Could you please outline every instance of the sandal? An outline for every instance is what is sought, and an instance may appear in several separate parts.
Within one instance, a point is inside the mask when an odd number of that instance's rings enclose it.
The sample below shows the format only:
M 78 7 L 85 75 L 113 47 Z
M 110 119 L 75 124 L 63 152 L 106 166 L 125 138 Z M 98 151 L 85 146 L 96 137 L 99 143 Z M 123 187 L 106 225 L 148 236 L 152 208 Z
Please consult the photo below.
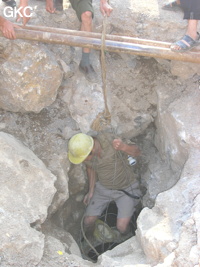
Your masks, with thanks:
M 176 0 L 168 4 L 166 4 L 161 8 L 164 10 L 172 11 L 176 11 L 181 9 L 181 5 L 179 4 L 177 4 Z
M 16 3 L 15 0 L 2 0 L 6 5 L 12 7 L 12 8 L 16 7 Z
M 197 31 L 197 36 L 196 40 L 195 40 L 188 35 L 184 35 L 184 37 L 180 40 L 172 44 L 170 48 L 171 48 L 172 51 L 177 52 L 183 52 L 191 50 L 194 47 L 200 45 L 200 35 Z M 177 46 L 181 49 L 176 49 L 172 47 L 175 46 Z

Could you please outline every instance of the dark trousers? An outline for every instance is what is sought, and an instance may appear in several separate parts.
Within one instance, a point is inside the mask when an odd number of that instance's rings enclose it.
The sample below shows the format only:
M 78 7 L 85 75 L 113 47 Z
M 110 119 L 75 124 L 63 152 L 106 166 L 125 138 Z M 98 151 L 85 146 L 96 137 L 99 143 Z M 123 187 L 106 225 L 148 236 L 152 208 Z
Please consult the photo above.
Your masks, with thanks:
M 181 4 L 182 9 L 183 7 L 184 13 L 184 19 L 189 19 L 200 20 L 200 0 L 180 0 Z

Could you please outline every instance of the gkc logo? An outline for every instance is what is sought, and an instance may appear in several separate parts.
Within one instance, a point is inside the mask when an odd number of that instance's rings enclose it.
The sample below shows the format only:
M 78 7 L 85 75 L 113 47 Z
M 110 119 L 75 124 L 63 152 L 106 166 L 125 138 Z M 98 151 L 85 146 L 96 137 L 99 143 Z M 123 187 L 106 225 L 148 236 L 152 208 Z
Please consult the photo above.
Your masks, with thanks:
M 5 17 L 9 18 L 11 17 L 16 18 L 17 16 L 24 17 L 31 17 L 33 15 L 32 10 L 33 12 L 33 8 L 29 6 L 23 7 L 25 8 L 21 7 L 19 8 L 15 7 L 13 8 L 8 6 L 4 8 L 3 13 Z M 22 8 L 23 10 L 23 15 L 21 12 Z

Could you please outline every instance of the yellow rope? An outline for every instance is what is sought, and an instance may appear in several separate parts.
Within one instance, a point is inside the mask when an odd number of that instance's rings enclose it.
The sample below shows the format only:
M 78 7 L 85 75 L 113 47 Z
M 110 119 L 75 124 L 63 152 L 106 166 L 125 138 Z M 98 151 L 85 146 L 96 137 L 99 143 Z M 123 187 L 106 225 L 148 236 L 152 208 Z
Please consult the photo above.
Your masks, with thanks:
M 106 125 L 110 124 L 111 120 L 111 116 L 107 103 L 107 97 L 106 78 L 106 73 L 105 54 L 105 38 L 106 32 L 107 16 L 105 16 L 103 20 L 103 27 L 101 41 L 101 64 L 102 80 L 103 94 L 105 106 L 105 110 L 97 115 L 96 119 L 93 122 L 91 126 L 92 129 L 96 131 L 101 131 Z

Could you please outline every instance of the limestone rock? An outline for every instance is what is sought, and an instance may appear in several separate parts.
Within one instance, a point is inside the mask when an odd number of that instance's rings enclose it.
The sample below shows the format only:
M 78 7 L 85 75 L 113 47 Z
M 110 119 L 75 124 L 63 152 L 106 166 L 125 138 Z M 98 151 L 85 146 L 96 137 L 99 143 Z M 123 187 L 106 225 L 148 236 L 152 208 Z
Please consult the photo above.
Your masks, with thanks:
M 81 165 L 74 165 L 76 166 L 71 166 L 71 168 L 68 174 L 69 176 L 69 184 L 70 194 L 76 194 L 82 191 L 84 188 L 86 184 L 85 174 L 84 173 Z
M 177 38 L 181 38 L 184 33 L 187 22 L 183 20 L 183 14 L 181 10 L 176 12 L 167 11 L 162 9 L 163 4 L 163 0 L 153 0 L 147 3 L 146 0 L 142 0 L 138 2 L 137 0 L 121 2 L 119 0 L 115 0 L 111 2 L 112 7 L 113 5 L 114 10 L 111 16 L 111 29 L 114 34 L 119 33 L 119 32 L 123 35 L 133 36 L 145 39 L 157 40 L 165 42 L 169 42 L 177 40 Z
M 147 190 L 147 192 L 145 196 L 144 196 L 142 200 L 143 204 L 144 207 L 148 207 L 151 208 L 154 206 L 154 202 L 158 194 L 171 188 L 178 181 L 180 173 L 180 170 L 175 173 L 171 170 L 171 168 L 170 164 L 166 163 L 167 162 L 161 160 L 159 155 L 158 153 L 154 151 L 151 155 L 148 155 L 149 158 L 148 169 L 142 177 L 141 179 L 143 184 Z M 155 156 L 153 157 L 152 158 L 152 154 Z
M 156 97 L 152 86 L 149 87 L 149 82 L 153 82 L 154 76 L 154 71 L 152 64 L 155 66 L 155 61 L 149 62 L 149 65 L 144 67 L 143 62 L 132 57 L 109 54 L 106 54 L 108 62 L 107 67 L 106 97 L 109 110 L 111 114 L 111 124 L 116 134 L 128 138 L 135 136 L 144 131 L 152 122 L 156 114 L 154 106 L 156 105 L 155 100 Z M 87 133 L 91 130 L 91 125 L 97 118 L 98 114 L 104 111 L 105 106 L 102 85 L 89 83 L 84 77 L 79 78 L 78 73 L 73 78 L 64 88 L 62 98 L 68 105 L 71 115 L 76 122 L 82 132 Z M 131 80 L 125 78 L 131 74 L 135 80 L 134 84 Z M 146 75 L 148 81 L 141 82 L 143 75 Z M 115 59 L 114 66 L 110 59 Z M 95 57 L 95 62 L 99 63 Z M 121 71 L 123 68 L 123 74 Z
M 50 236 L 46 236 L 48 237 L 45 239 L 45 243 L 44 254 L 42 260 L 38 265 L 38 267 L 64 267 L 68 266 L 73 267 L 79 266 L 84 267 L 95 266 L 91 262 L 83 260 L 81 257 L 77 256 L 74 254 L 69 254 L 65 251 L 65 247 L 59 240 L 54 237 Z
M 171 61 L 171 72 L 174 76 L 178 76 L 182 78 L 183 79 L 187 79 L 193 77 L 195 73 L 196 74 L 200 75 L 200 69 L 199 64 L 191 63 L 187 62 Z
M 68 180 L 69 180 L 68 176 L 69 166 L 70 165 L 69 161 L 67 157 L 67 152 L 63 153 L 58 156 L 54 156 L 51 162 L 50 163 L 50 168 L 52 172 L 57 178 L 56 182 L 55 183 L 55 187 L 57 190 L 55 194 L 52 202 L 49 208 L 48 213 L 48 217 L 50 217 L 61 207 L 62 207 L 65 202 L 69 197 Z
M 36 266 L 41 259 L 43 254 L 44 240 L 44 235 L 41 233 L 30 227 L 30 223 L 27 221 L 26 216 L 11 212 L 10 213 L 7 209 L 1 208 L 0 213 L 0 234 L 1 232 L 0 241 L 0 266 L 5 267 L 13 266 L 20 267 L 27 267 Z M 13 201 L 12 203 L 16 210 L 20 210 L 17 204 L 18 203 Z M 6 201 L 11 201 L 11 199 L 7 198 Z M 1 198 L 1 206 L 2 204 L 2 196 Z M 3 194 L 1 191 L 1 197 Z
M 81 253 L 79 248 L 77 244 L 73 238 L 70 233 L 67 232 L 61 228 L 58 227 L 54 224 L 49 221 L 46 221 L 42 226 L 42 232 L 44 233 L 46 237 L 49 236 L 53 237 L 61 241 L 63 244 L 67 253 L 76 255 L 80 257 L 81 257 Z
M 47 170 L 44 164 L 26 147 L 12 136 L 6 133 L 0 132 L 0 147 L 1 153 L 0 164 L 0 178 L 1 182 L 0 197 L 1 214 L 0 227 L 1 234 L 0 235 L 0 251 L 2 266 L 13 266 L 14 263 L 16 267 L 20 266 L 23 267 L 33 266 L 38 263 L 43 253 L 44 237 L 41 233 L 31 228 L 30 225 L 34 226 L 39 225 L 44 222 L 47 216 L 47 210 L 55 193 L 54 183 L 56 178 L 51 172 Z
M 113 126 L 115 126 L 117 134 L 124 137 L 125 138 L 129 138 L 134 137 L 144 132 L 147 127 L 153 122 L 153 118 L 151 115 L 147 114 L 140 114 L 132 112 L 130 111 L 132 110 L 128 110 L 126 105 L 121 104 L 119 111 L 115 116 L 114 114 L 114 121 Z M 125 109 L 124 109 L 126 106 L 126 112 Z
M 111 112 L 111 121 L 117 135 L 129 138 L 136 136 L 144 132 L 148 126 L 152 123 L 156 114 L 155 110 L 156 102 L 156 97 L 153 85 L 156 78 L 156 72 L 157 68 L 154 60 L 138 59 L 133 56 L 123 55 L 111 55 L 107 55 L 108 59 L 107 67 L 108 69 L 107 79 L 109 80 L 107 87 L 108 95 L 108 101 Z M 143 78 L 145 75 L 145 81 Z
M 184 168 L 180 179 L 174 187 L 167 191 L 159 194 L 156 201 L 155 207 L 150 210 L 146 208 L 143 209 L 138 219 L 138 225 L 137 236 L 139 239 L 145 253 L 148 258 L 155 266 L 155 262 L 162 262 L 165 258 L 169 256 L 172 251 L 175 252 L 176 256 L 173 262 L 181 266 L 189 265 L 193 266 L 199 263 L 198 262 L 200 257 L 200 252 L 197 248 L 198 240 L 196 237 L 199 236 L 199 228 L 194 226 L 199 224 L 199 217 L 196 212 L 200 203 L 195 202 L 195 206 L 193 201 L 198 197 L 200 193 L 199 164 L 197 164 L 200 154 L 198 150 L 194 150 L 191 154 Z
M 155 144 L 158 151 L 149 155 L 153 158 L 149 163 L 149 169 L 144 178 L 149 185 L 149 195 L 156 203 L 152 209 L 144 208 L 138 219 L 138 231 L 136 237 L 101 256 L 100 266 L 120 266 L 124 265 L 166 267 L 177 266 L 199 266 L 200 255 L 199 250 L 199 194 L 199 159 L 199 89 L 198 78 L 199 70 L 194 65 L 158 60 L 155 65 L 155 59 L 104 52 L 106 56 L 108 101 L 112 116 L 113 127 L 117 129 L 119 134 L 132 137 L 143 131 L 156 119 L 156 132 Z M 161 10 L 163 0 L 122 1 L 115 0 L 111 4 L 114 8 L 113 12 L 108 21 L 107 32 L 113 34 L 128 35 L 145 39 L 173 42 L 184 35 L 187 22 L 182 20 L 182 11 L 174 12 Z M 104 108 L 104 104 L 101 85 L 88 83 L 83 75 L 78 72 L 78 66 L 81 55 L 81 48 L 65 48 L 52 45 L 48 45 L 53 53 L 62 55 L 62 67 L 65 74 L 65 83 L 59 98 L 63 97 L 69 108 L 72 116 L 77 121 L 77 127 L 72 127 L 73 132 L 68 129 L 69 123 L 60 128 L 65 128 L 64 135 L 67 139 L 80 130 L 87 133 L 90 129 L 91 123 Z M 25 224 L 25 231 L 20 236 L 30 236 L 29 241 L 32 245 L 33 251 L 28 251 L 30 267 L 37 265 L 38 267 L 91 266 L 95 265 L 78 258 L 78 262 L 65 251 L 66 246 L 58 240 L 60 233 L 55 236 L 46 235 L 45 248 L 42 260 L 38 265 L 44 241 L 40 233 Z M 40 6 L 36 12 L 38 16 L 34 19 L 38 24 L 71 29 L 78 29 L 78 22 L 72 9 L 67 10 L 67 15 L 49 14 Z M 55 211 L 68 195 L 66 170 L 70 165 L 67 161 L 66 168 L 60 163 L 52 166 L 54 160 L 60 160 L 59 156 L 44 157 L 51 167 L 51 169 L 60 180 L 56 182 L 57 189 L 61 194 L 56 196 L 55 201 L 49 210 L 50 214 Z M 13 208 L 13 212 L 17 212 L 17 219 L 12 215 L 13 221 L 9 218 L 11 206 L 5 202 L 6 209 L 0 210 L 1 214 L 7 212 L 7 216 L 2 219 L 5 225 L 17 226 L 21 230 L 25 218 L 19 216 L 29 207 L 34 212 L 28 211 L 28 224 L 37 222 L 38 216 L 40 224 L 45 218 L 47 205 L 44 213 L 36 211 L 36 207 L 32 208 L 30 200 L 19 210 Z M 40 141 L 45 139 L 44 154 L 59 153 L 64 144 L 63 139 L 59 146 L 55 141 L 56 150 L 46 148 L 55 140 L 38 132 L 39 127 L 35 124 L 34 128 L 27 127 L 35 130 L 36 140 L 31 135 L 26 139 L 32 139 L 32 146 L 40 150 Z M 78 207 L 80 203 L 73 200 L 82 195 L 72 195 L 73 199 L 68 200 L 62 214 L 71 216 L 73 223 L 79 221 Z M 67 111 L 62 102 L 58 102 L 57 113 L 51 112 L 51 106 L 46 112 L 55 119 L 56 123 L 52 125 L 50 133 L 58 135 L 59 131 L 55 131 L 55 126 L 60 125 L 59 116 L 65 117 Z M 102 17 L 99 10 L 99 2 L 95 2 L 94 29 L 97 33 L 102 31 Z M 18 131 L 27 137 L 28 130 L 21 124 L 17 126 L 17 114 L 14 127 L 9 126 L 9 131 Z M 96 70 L 100 75 L 100 65 L 97 59 L 98 51 L 92 61 Z M 10 257 L 10 262 L 13 266 L 12 251 L 5 251 L 6 258 Z M 9 121 L 0 124 L 1 129 L 8 129 Z M 9 44 L 6 55 L 9 59 L 12 50 Z M 3 262 L 4 258 L 0 256 L 2 267 L 9 267 L 7 263 Z M 48 128 L 48 121 L 41 115 L 43 124 Z M 61 225 L 70 228 L 72 223 L 67 221 Z M 13 226 L 6 237 L 14 236 Z M 46 198 L 47 192 L 37 205 L 41 209 L 40 205 Z M 157 166 L 155 161 L 160 154 L 162 159 Z M 23 267 L 22 260 L 18 256 L 19 267 Z M 15 194 L 17 201 L 24 195 Z M 1 235 L 2 240 L 7 229 L 1 227 L 4 231 Z M 46 187 L 41 184 L 40 176 L 40 186 L 39 191 Z M 27 257 L 22 253 L 24 260 L 27 264 Z M 26 167 L 26 161 L 22 161 L 22 165 Z M 18 41 L 12 43 L 18 47 Z M 73 187 L 75 193 L 79 188 Z M 71 73 L 71 65 L 75 74 Z M 11 172 L 7 178 L 13 177 Z M 158 193 L 165 189 L 169 191 Z M 32 239 L 37 240 L 33 245 Z M 34 178 L 38 179 L 37 172 Z M 7 62 L 5 57 L 3 64 Z
M 199 260 L 198 240 L 195 238 L 199 234 L 197 228 L 193 226 L 198 223 L 199 217 L 196 213 L 196 199 L 199 194 L 199 164 L 197 164 L 199 157 L 199 121 L 199 93 L 190 88 L 190 92 L 186 92 L 180 97 L 173 97 L 173 93 L 169 90 L 165 91 L 163 87 L 163 90 L 158 91 L 158 117 L 156 123 L 158 130 L 160 141 L 156 138 L 157 147 L 163 159 L 169 163 L 174 177 L 172 180 L 167 178 L 166 174 L 157 179 L 157 184 L 164 182 L 159 188 L 171 181 L 181 179 L 170 190 L 160 193 L 157 197 L 155 206 L 151 210 L 147 209 L 143 209 L 138 219 L 138 230 L 137 235 L 145 253 L 153 265 L 159 262 L 164 262 L 159 266 L 173 266 L 173 264 L 180 266 L 195 266 Z M 157 175 L 155 167 L 149 175 L 149 187 L 153 186 L 151 179 Z M 152 193 L 156 191 L 155 187 L 152 187 Z M 167 265 L 168 260 L 170 261 L 170 265 Z M 166 170 L 163 166 L 162 171 Z M 151 168 L 151 163 L 148 168 Z
M 132 237 L 132 238 L 117 246 L 113 249 L 109 250 L 104 253 L 98 258 L 98 262 L 101 266 L 106 267 L 112 267 L 131 266 L 138 266 L 149 267 L 152 265 L 149 265 L 145 255 L 139 243 L 136 238 L 137 237 Z
M 68 105 L 72 118 L 76 121 L 78 125 L 81 130 L 81 132 L 86 133 L 90 131 L 90 127 L 92 123 L 96 118 L 98 114 L 104 110 L 104 104 L 103 99 L 102 90 L 101 86 L 95 83 L 91 83 L 86 80 L 84 76 L 82 78 L 78 80 L 74 80 L 71 88 L 65 88 L 67 89 L 65 94 L 63 98 L 66 102 Z
M 64 74 L 64 78 L 67 79 L 71 77 L 72 75 L 73 77 L 73 73 L 70 68 L 69 65 L 66 64 L 64 60 L 60 59 L 59 61 L 62 67 Z
M 7 46 L 5 53 L 7 56 L 6 60 L 2 63 L 0 73 L 0 108 L 14 112 L 40 112 L 45 107 L 50 105 L 55 99 L 57 95 L 57 92 L 62 80 L 62 72 L 53 55 L 48 49 L 41 45 L 39 45 L 21 41 L 15 41 L 11 47 L 8 42 L 4 41 L 4 45 Z
M 77 125 L 73 126 L 70 126 L 72 127 L 66 126 L 63 130 L 63 135 L 67 141 L 69 139 L 74 135 L 77 134 L 81 131 L 80 130 L 77 126 Z
M 173 162 L 172 167 L 177 169 L 178 167 L 181 168 L 186 161 L 189 147 L 199 147 L 200 141 L 200 127 L 198 122 L 199 118 L 197 114 L 199 114 L 199 105 L 200 97 L 198 92 L 193 91 L 174 101 L 169 105 L 167 109 L 162 107 L 165 105 L 163 101 L 166 100 L 166 96 L 164 92 L 159 95 L 159 107 L 160 107 L 158 119 L 159 123 L 158 132 L 160 136 L 160 140 L 156 140 L 157 145 L 159 150 L 162 154 L 164 159 L 170 157 Z M 168 127 L 165 126 L 168 125 Z

